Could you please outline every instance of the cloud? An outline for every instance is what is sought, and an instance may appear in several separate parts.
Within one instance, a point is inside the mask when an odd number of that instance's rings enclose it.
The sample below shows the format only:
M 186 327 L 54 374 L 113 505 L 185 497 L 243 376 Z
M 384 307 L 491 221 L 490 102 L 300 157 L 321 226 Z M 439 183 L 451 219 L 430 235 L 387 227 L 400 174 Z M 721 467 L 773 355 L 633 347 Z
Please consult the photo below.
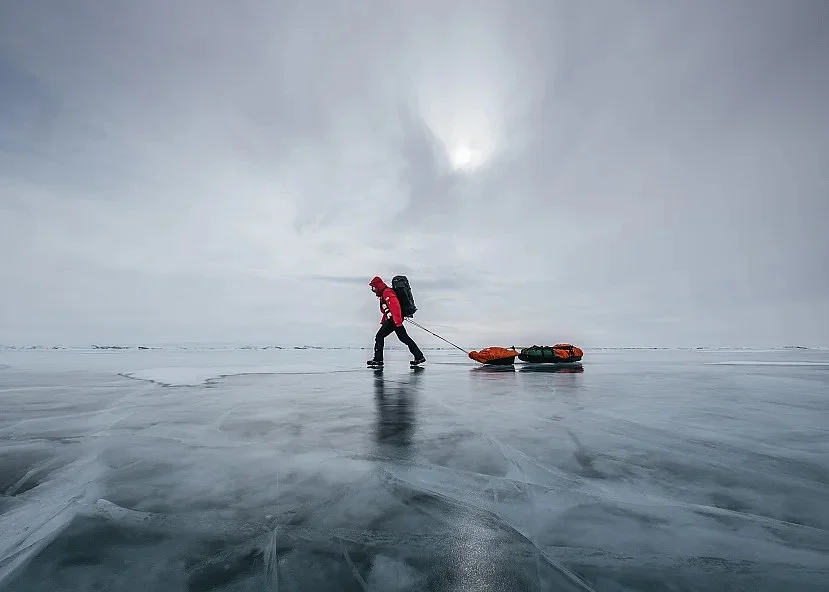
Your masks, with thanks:
M 584 345 L 738 345 L 829 342 L 827 263 L 829 244 L 824 226 L 829 148 L 827 37 L 824 2 L 807 0 L 793 7 L 770 1 L 595 4 L 478 2 L 401 4 L 266 2 L 82 2 L 5 2 L 0 10 L 0 262 L 4 278 L 0 306 L 0 341 L 243 340 L 272 335 L 286 342 L 370 341 L 377 321 L 376 303 L 365 285 L 373 275 L 407 274 L 416 293 L 419 322 L 478 344 L 571 340 Z

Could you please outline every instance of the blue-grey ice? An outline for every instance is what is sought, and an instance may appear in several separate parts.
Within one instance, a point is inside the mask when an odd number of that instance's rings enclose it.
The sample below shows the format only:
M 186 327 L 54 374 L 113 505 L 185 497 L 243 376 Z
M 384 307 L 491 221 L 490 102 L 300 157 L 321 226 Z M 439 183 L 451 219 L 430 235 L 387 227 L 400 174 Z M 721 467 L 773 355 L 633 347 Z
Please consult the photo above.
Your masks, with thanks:
M 160 349 L 156 350 L 0 350 L 0 590 L 11 592 L 103 590 L 242 591 L 399 591 L 672 590 L 819 591 L 829 583 L 829 350 L 586 350 L 583 368 L 558 371 L 546 366 L 483 367 L 454 351 L 428 350 L 425 368 L 409 369 L 407 351 L 391 348 L 383 370 L 365 368 L 365 350 Z

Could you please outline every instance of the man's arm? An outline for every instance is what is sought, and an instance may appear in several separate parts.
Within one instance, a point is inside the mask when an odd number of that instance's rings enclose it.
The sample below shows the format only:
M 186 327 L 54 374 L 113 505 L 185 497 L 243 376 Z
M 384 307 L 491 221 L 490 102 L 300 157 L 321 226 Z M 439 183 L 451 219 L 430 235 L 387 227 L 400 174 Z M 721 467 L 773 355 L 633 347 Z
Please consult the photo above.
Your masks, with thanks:
M 391 316 L 396 326 L 400 326 L 403 324 L 403 320 L 401 308 L 399 301 L 394 295 L 387 294 L 383 297 L 391 313 Z

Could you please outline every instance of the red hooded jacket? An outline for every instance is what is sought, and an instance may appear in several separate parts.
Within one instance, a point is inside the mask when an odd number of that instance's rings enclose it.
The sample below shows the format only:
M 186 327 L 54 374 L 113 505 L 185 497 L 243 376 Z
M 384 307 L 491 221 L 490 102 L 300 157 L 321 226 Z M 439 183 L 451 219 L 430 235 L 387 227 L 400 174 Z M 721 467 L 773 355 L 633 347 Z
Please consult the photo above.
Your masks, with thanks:
M 375 293 L 381 301 L 380 308 L 383 315 L 381 321 L 381 325 L 390 316 L 393 320 L 396 326 L 401 326 L 403 323 L 403 318 L 400 303 L 393 289 L 385 284 L 381 277 L 375 276 L 369 284 L 373 289 Z

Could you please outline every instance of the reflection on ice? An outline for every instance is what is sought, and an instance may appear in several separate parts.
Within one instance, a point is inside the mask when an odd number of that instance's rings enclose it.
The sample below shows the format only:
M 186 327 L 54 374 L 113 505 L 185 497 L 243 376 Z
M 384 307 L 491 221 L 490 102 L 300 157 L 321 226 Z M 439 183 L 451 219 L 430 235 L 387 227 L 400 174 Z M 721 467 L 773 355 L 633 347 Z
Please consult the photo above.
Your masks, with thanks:
M 374 397 L 376 406 L 375 437 L 378 448 L 378 454 L 390 456 L 408 456 L 413 443 L 416 426 L 416 406 L 418 402 L 422 368 L 414 368 L 405 378 L 396 380 L 385 377 L 382 370 L 375 370 L 373 379 Z
M 288 590 L 722 590 L 821 590 L 829 577 L 829 443 L 824 421 L 829 409 L 829 377 L 819 365 L 715 365 L 717 353 L 675 352 L 601 352 L 576 371 L 524 366 L 491 369 L 467 363 L 450 353 L 432 355 L 426 368 L 409 369 L 404 355 L 390 352 L 384 370 L 365 369 L 363 352 L 275 352 L 215 357 L 164 360 L 163 353 L 119 353 L 103 362 L 56 351 L 54 367 L 15 351 L 0 371 L 4 410 L 0 420 L 0 590 Z M 767 361 L 802 361 L 803 352 L 776 352 Z M 816 364 L 827 353 L 808 353 Z

